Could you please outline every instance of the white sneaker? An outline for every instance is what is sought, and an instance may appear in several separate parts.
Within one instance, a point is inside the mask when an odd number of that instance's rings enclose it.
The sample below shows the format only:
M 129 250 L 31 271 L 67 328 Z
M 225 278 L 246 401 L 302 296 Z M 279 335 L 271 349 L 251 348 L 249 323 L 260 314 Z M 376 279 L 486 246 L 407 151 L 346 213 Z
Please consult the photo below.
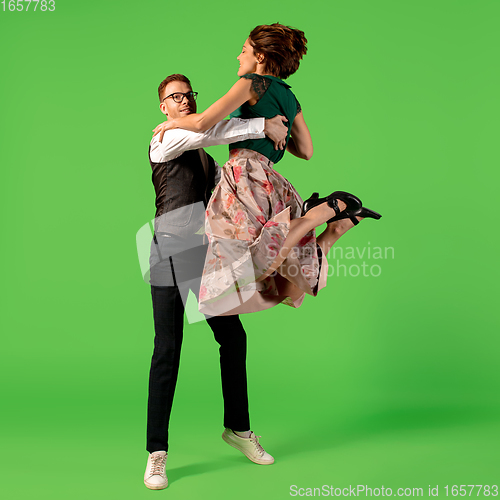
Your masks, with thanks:
M 274 463 L 274 458 L 263 449 L 258 440 L 260 436 L 256 436 L 252 431 L 249 438 L 243 438 L 237 435 L 230 429 L 226 428 L 222 435 L 222 439 L 227 443 L 240 451 L 254 463 L 265 465 Z
M 167 456 L 166 451 L 157 451 L 149 454 L 146 470 L 144 476 L 144 483 L 149 489 L 158 490 L 166 488 L 168 485 L 168 479 L 165 471 Z

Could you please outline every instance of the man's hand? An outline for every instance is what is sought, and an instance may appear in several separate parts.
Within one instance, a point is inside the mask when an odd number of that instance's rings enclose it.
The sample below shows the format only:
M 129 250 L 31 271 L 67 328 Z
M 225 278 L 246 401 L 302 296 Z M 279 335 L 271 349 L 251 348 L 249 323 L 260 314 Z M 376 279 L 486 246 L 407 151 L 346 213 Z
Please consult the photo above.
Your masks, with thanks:
M 283 123 L 288 121 L 287 118 L 281 115 L 277 115 L 270 119 L 265 119 L 265 125 L 264 132 L 267 137 L 274 142 L 275 150 L 282 150 L 285 148 L 288 129 Z
M 164 133 L 168 130 L 175 128 L 174 125 L 173 120 L 169 120 L 171 121 L 166 121 L 157 126 L 153 131 L 153 136 L 157 135 L 156 134 L 160 133 L 159 143 L 160 142 L 161 143 L 163 139 Z

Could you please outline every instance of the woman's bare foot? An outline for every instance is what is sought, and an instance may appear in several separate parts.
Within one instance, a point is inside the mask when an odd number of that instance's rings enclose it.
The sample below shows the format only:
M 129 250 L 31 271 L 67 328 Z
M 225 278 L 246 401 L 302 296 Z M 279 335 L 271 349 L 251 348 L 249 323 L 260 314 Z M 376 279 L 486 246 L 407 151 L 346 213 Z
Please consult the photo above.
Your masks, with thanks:
M 314 223 L 314 228 L 324 223 L 336 215 L 335 210 L 330 207 L 326 201 L 317 206 L 310 209 L 302 218 L 307 219 Z M 341 200 L 337 199 L 338 206 L 340 211 L 346 210 L 346 204 Z

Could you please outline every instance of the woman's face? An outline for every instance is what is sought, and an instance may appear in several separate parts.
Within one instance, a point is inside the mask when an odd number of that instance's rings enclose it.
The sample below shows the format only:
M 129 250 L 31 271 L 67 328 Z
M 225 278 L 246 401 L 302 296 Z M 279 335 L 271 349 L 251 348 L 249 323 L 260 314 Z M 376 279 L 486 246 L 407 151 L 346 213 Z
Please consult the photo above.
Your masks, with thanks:
M 240 64 L 240 66 L 237 74 L 241 77 L 246 74 L 253 73 L 256 71 L 258 62 L 257 57 L 255 56 L 253 48 L 250 44 L 249 40 L 247 39 L 244 44 L 242 50 L 240 54 L 237 58 Z

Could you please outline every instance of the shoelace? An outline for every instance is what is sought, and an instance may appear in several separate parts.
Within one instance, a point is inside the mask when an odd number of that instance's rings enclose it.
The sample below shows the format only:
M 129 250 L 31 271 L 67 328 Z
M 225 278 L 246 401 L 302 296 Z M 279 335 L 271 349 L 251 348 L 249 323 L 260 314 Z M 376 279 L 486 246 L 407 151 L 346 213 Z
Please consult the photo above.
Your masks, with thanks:
M 258 438 L 260 438 L 263 436 L 256 436 L 254 433 L 252 437 L 250 438 L 260 456 L 262 456 L 265 452 L 265 451 L 260 443 L 259 444 Z
M 162 475 L 164 472 L 163 468 L 165 465 L 166 459 L 166 455 L 164 456 L 160 455 L 156 455 L 152 457 L 150 474 L 153 475 Z

